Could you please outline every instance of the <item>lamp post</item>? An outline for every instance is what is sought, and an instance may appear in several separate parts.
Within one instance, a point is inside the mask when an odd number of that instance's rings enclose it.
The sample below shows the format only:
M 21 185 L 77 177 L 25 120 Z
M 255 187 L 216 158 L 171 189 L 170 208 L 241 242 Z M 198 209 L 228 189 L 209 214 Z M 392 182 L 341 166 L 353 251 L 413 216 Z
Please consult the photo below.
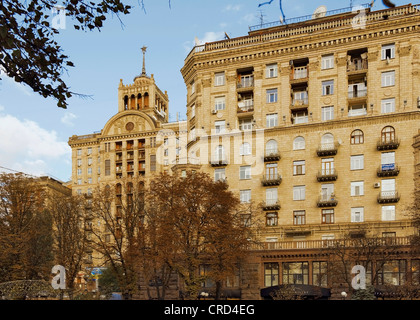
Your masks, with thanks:
M 342 291 L 341 294 L 342 300 L 345 300 L 347 296 L 347 293 L 344 291 Z

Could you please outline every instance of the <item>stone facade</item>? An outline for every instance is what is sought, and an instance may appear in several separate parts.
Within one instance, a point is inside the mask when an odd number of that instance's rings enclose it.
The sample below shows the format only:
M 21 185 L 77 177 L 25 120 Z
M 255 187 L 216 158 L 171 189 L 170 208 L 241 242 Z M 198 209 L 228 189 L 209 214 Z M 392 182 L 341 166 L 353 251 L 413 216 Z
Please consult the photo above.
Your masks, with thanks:
M 420 14 L 418 5 L 409 5 L 381 11 L 365 12 L 365 25 L 354 25 L 354 13 L 315 19 L 295 24 L 251 31 L 247 36 L 196 46 L 187 57 L 181 70 L 187 89 L 187 122 L 168 123 L 168 96 L 157 88 L 153 78 L 143 75 L 135 78 L 132 86 L 120 83 L 118 113 L 108 121 L 101 133 L 71 137 L 69 143 L 73 150 L 73 191 L 84 193 L 100 182 L 112 181 L 121 176 L 151 176 L 155 172 L 192 168 L 206 172 L 218 179 L 226 179 L 230 189 L 245 201 L 251 201 L 260 206 L 257 215 L 266 224 L 257 237 L 262 244 L 251 248 L 251 261 L 240 284 L 243 298 L 259 299 L 259 289 L 277 284 L 296 283 L 331 286 L 330 280 L 316 284 L 316 268 L 327 259 L 321 253 L 326 241 L 335 241 L 363 234 L 367 238 L 393 237 L 400 246 L 408 246 L 408 239 L 415 231 L 406 212 L 413 200 L 418 182 L 420 111 L 420 46 L 418 21 Z M 412 256 L 405 253 L 392 259 L 407 261 L 400 271 L 416 270 L 405 279 L 418 277 L 417 270 L 418 256 L 412 264 Z

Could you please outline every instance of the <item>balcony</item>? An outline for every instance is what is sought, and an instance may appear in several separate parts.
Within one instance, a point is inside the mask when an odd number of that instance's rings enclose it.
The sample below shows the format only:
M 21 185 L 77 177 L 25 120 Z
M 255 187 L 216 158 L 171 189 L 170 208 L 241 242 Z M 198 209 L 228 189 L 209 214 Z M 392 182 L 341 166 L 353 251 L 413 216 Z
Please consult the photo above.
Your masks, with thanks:
M 209 162 L 212 167 L 217 167 L 224 166 L 228 165 L 228 160 L 224 157 L 215 157 Z
M 347 72 L 350 73 L 355 73 L 366 72 L 368 68 L 368 62 L 367 58 L 352 58 L 354 59 L 350 59 L 347 64 Z
M 336 181 L 338 177 L 337 172 L 335 169 L 322 169 L 324 170 L 320 170 L 317 174 L 317 181 L 319 182 L 332 181 Z
M 262 206 L 264 211 L 279 210 L 280 208 L 280 202 L 279 204 L 278 200 L 270 200 L 265 202 L 264 202 Z
M 336 197 L 332 194 L 330 195 L 321 195 L 318 200 L 317 202 L 317 206 L 320 207 L 335 207 L 338 203 L 338 201 Z
M 240 92 L 252 90 L 254 87 L 254 79 L 253 75 L 245 75 L 240 77 L 240 81 L 237 82 L 237 91 Z
M 400 196 L 398 192 L 396 191 L 381 191 L 379 194 L 377 199 L 378 203 L 394 203 L 399 201 L 400 200 Z
M 291 83 L 293 83 L 306 82 L 308 79 L 308 66 L 306 65 L 304 66 L 299 66 L 293 67 L 290 75 L 290 79 Z
M 362 105 L 358 106 L 350 106 L 348 110 L 348 115 L 349 117 L 358 116 L 363 116 L 367 115 L 367 111 L 366 106 Z
M 338 144 L 336 143 L 324 143 L 319 146 L 317 150 L 317 155 L 321 157 L 323 156 L 327 156 L 336 155 L 338 151 Z
M 400 140 L 395 137 L 391 138 L 381 139 L 377 142 L 377 150 L 381 151 L 386 150 L 393 150 L 398 148 L 400 144 Z
M 400 171 L 400 167 L 395 164 L 396 163 L 392 163 L 390 164 L 383 164 L 378 168 L 377 172 L 377 176 L 380 177 L 385 177 L 396 176 L 398 175 Z
M 252 116 L 253 112 L 254 112 L 254 108 L 253 103 L 252 105 L 244 106 L 238 106 L 237 111 L 237 115 L 238 117 L 245 116 Z
M 280 185 L 282 178 L 279 174 L 276 174 L 272 173 L 274 174 L 264 175 L 261 181 L 261 182 L 263 186 L 273 186 Z
M 366 98 L 367 96 L 367 89 L 364 89 L 360 90 L 352 90 L 348 92 L 348 99 L 355 99 Z
M 264 156 L 264 162 L 277 161 L 281 158 L 279 153 L 278 150 L 272 149 L 267 149 Z
M 309 107 L 308 106 L 308 97 L 304 98 L 293 98 L 291 104 L 290 109 L 293 110 L 301 109 Z

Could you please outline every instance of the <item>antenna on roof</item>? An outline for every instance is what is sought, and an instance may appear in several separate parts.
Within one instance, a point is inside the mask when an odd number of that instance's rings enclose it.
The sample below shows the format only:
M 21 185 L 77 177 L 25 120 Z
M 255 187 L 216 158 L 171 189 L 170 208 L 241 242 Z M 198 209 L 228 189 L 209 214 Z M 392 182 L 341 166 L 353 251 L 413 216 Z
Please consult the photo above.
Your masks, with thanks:
M 226 32 L 224 32 L 225 36 L 225 40 L 227 39 L 231 39 L 230 38 Z
M 264 23 L 264 19 L 265 15 L 264 15 L 262 10 L 259 11 L 260 13 L 259 17 L 261 28 Z

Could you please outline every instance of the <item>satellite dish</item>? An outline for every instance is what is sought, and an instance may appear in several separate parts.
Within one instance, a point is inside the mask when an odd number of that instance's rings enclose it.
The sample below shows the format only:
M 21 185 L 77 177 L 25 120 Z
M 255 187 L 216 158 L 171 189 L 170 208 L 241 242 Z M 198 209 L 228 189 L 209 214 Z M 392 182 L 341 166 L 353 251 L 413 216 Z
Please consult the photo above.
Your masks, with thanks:
M 318 7 L 314 12 L 312 16 L 312 19 L 320 18 L 325 16 L 327 11 L 327 10 L 326 6 L 322 5 Z

